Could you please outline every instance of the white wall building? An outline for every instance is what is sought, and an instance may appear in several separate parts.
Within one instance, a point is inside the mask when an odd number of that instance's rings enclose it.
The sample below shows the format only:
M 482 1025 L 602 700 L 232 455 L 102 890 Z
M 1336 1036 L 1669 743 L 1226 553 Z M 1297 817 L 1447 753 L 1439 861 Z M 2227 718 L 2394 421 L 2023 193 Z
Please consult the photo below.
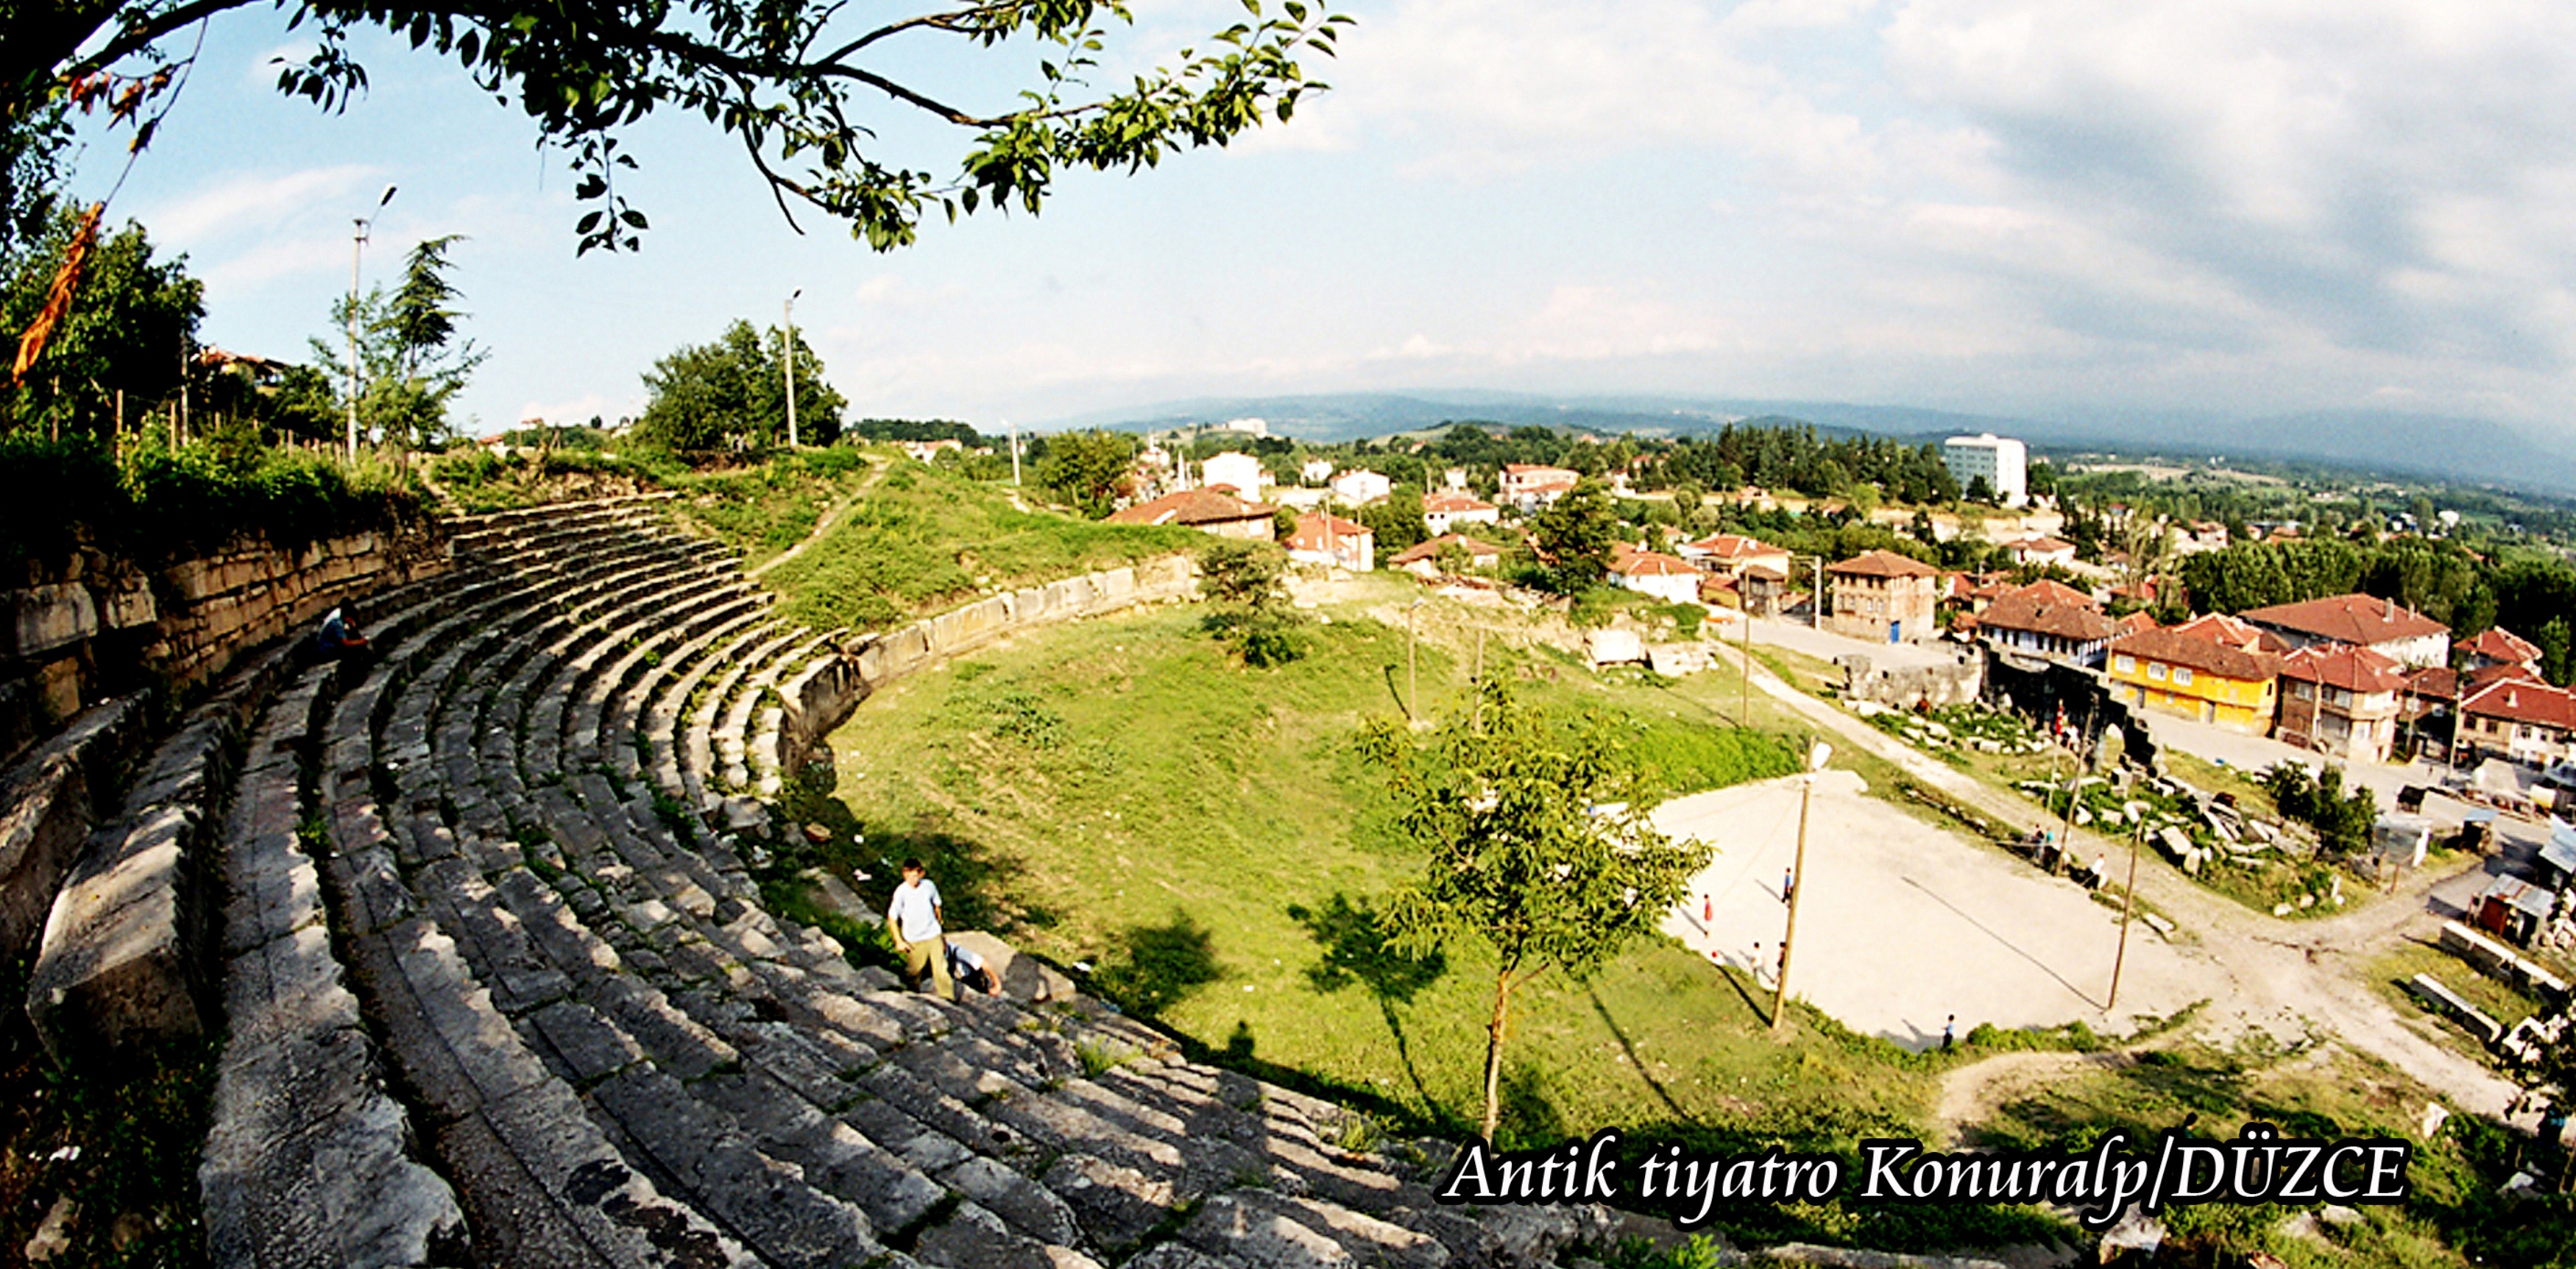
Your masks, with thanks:
M 1945 466 L 1964 492 L 1975 479 L 1982 478 L 2004 506 L 2018 507 L 2027 503 L 2027 460 L 2024 442 L 1985 433 L 1975 436 L 1953 436 L 1944 443 L 1943 455 Z
M 1391 492 L 1391 481 L 1384 474 L 1364 469 L 1344 471 L 1332 480 L 1331 487 L 1336 497 L 1348 504 L 1356 506 L 1365 505 L 1388 497 Z
M 1240 496 L 1248 500 L 1258 500 L 1262 492 L 1264 473 L 1260 461 L 1252 455 L 1231 451 L 1227 451 L 1209 457 L 1201 463 L 1202 487 L 1224 485 L 1233 487 Z

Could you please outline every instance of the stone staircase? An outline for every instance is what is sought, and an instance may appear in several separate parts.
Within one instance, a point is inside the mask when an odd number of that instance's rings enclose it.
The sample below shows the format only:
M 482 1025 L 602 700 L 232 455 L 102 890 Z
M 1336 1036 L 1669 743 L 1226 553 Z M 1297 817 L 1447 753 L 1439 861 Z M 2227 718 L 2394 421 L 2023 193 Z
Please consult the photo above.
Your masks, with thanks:
M 1013 1269 L 1527 1265 L 1551 1262 L 1591 1216 L 1558 1208 L 1443 1208 L 1425 1188 L 1430 1159 L 1341 1149 L 1347 1112 L 1315 1099 L 1181 1059 L 1162 1034 L 1087 1002 L 938 1001 L 851 966 L 834 939 L 767 913 L 750 873 L 779 783 L 779 685 L 842 653 L 839 639 L 782 622 L 723 551 L 670 530 L 648 500 L 630 499 L 462 521 L 454 570 L 368 603 L 373 660 L 307 664 L 289 649 L 236 672 L 206 713 L 206 779 L 156 785 L 193 833 L 170 872 L 220 871 L 227 903 L 204 919 L 229 1032 L 201 1179 L 217 1265 L 846 1265 Z

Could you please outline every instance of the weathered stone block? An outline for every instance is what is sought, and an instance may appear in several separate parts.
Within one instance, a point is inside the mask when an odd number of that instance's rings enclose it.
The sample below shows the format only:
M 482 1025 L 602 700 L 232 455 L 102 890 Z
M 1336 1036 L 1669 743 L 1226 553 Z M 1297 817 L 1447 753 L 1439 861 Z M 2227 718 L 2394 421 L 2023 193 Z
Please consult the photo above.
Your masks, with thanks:
M 8 637 L 5 646 L 0 646 L 0 656 L 30 658 L 95 635 L 99 629 L 99 615 L 91 593 L 86 587 L 72 582 L 29 587 L 0 595 L 0 605 L 6 608 L 9 616 L 0 629 Z
M 132 1043 L 202 1034 L 190 914 L 186 905 L 189 858 L 199 839 L 199 820 L 194 808 L 164 805 L 123 833 L 90 838 L 86 853 L 54 900 L 30 981 L 27 1010 L 41 1041 L 58 1063 Z

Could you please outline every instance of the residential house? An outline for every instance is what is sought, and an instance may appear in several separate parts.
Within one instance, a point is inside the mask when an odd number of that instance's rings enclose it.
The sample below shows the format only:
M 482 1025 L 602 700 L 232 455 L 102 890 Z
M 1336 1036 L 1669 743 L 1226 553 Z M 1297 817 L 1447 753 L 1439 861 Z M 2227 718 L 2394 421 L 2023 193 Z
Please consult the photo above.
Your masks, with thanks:
M 2450 633 L 2447 627 L 2393 601 L 2356 593 L 2249 610 L 2238 615 L 2245 621 L 2277 636 L 2293 649 L 2333 643 L 2367 648 L 2404 664 L 2424 666 L 2448 665 L 2450 660 Z
M 1343 472 L 1333 479 L 1330 486 L 1336 498 L 1349 505 L 1362 506 L 1387 498 L 1391 491 L 1391 480 L 1382 473 L 1365 469 L 1354 469 Z
M 1708 571 L 1730 577 L 1739 577 L 1746 569 L 1758 566 L 1770 569 L 1785 577 L 1792 569 L 1792 554 L 1784 548 L 1771 546 L 1751 537 L 1732 533 L 1718 533 L 1694 542 L 1686 543 L 1677 548 L 1677 553 Z
M 2006 549 L 2017 566 L 2071 566 L 2076 561 L 2076 546 L 2072 543 L 2052 536 L 2038 535 L 2001 544 Z
M 1500 509 L 1462 490 L 1442 489 L 1431 493 L 1423 499 L 1424 520 L 1428 531 L 1436 536 L 1451 533 L 1461 524 L 1498 524 Z
M 1211 456 L 1201 463 L 1202 485 L 1208 488 L 1230 487 L 1241 498 L 1252 499 L 1260 497 L 1267 478 L 1259 459 L 1252 455 L 1234 451 L 1225 451 Z
M 1106 521 L 1119 524 L 1174 525 L 1195 528 L 1218 536 L 1265 541 L 1275 539 L 1275 509 L 1267 505 L 1244 501 L 1221 489 L 1180 490 L 1112 513 Z
M 2183 627 L 2150 628 L 2119 636 L 2109 643 L 2105 675 L 2113 698 L 2133 706 L 2194 719 L 2258 737 L 2270 731 L 2277 711 L 2278 656 L 2198 636 Z
M 2291 649 L 2289 644 L 2236 617 L 2223 614 L 2205 614 L 2182 622 L 2173 628 L 2177 632 L 2244 652 L 2285 653 Z
M 1614 555 L 1610 571 L 1610 583 L 1622 588 L 1654 596 L 1668 603 L 1697 603 L 1703 574 L 1686 561 L 1671 555 L 1623 546 Z
M 1788 573 L 1761 565 L 1748 566 L 1736 579 L 1744 611 L 1750 616 L 1771 619 L 1779 617 L 1788 602 Z
M 2118 628 L 2089 597 L 2055 581 L 2045 579 L 1999 596 L 1978 618 L 1978 629 L 1991 649 L 2089 668 L 2099 666 Z
M 2223 549 L 2229 545 L 2229 534 L 2224 524 L 2216 521 L 2191 521 L 2182 527 L 2175 537 L 2175 549 L 2178 554 L 2193 554 Z
M 1374 567 L 1374 532 L 1365 525 L 1324 512 L 1302 514 L 1297 518 L 1296 529 L 1285 542 L 1291 562 L 1323 565 L 1354 571 L 1372 571 Z
M 2274 737 L 2287 743 L 2348 761 L 2387 762 L 2399 725 L 2404 682 L 2399 661 L 2369 648 L 2334 644 L 2299 647 L 2282 659 Z
M 961 442 L 954 438 L 940 438 L 926 441 L 899 441 L 900 448 L 912 459 L 925 463 L 932 462 L 941 451 L 956 451 L 962 448 Z
M 2493 756 L 2545 768 L 2559 761 L 2576 758 L 2576 748 L 2570 748 L 2571 733 L 2576 733 L 2576 694 L 2534 679 L 2506 678 L 2493 681 L 2460 702 L 2457 743 L 2473 763 Z
M 1300 470 L 1301 479 L 1305 484 L 1320 486 L 1329 481 L 1335 472 L 1335 464 L 1328 458 L 1313 458 L 1302 464 Z
M 1574 489 L 1580 478 L 1579 473 L 1567 468 L 1539 465 L 1507 464 L 1501 472 L 1499 495 L 1504 502 L 1512 504 L 1523 514 L 1528 514 L 1540 506 L 1551 504 Z
M 1830 585 L 1830 628 L 1848 636 L 1876 642 L 1903 642 L 1930 638 L 1935 632 L 1934 610 L 1940 571 L 1919 561 L 1884 550 L 1872 550 L 1827 568 Z
M 1447 533 L 1418 544 L 1390 558 L 1388 565 L 1427 578 L 1441 576 L 1440 556 L 1447 546 L 1454 544 L 1465 554 L 1470 569 L 1491 569 L 1499 566 L 1503 547 L 1457 533 Z
M 2465 657 L 2464 670 L 2475 671 L 2498 665 L 2516 665 L 2537 676 L 2543 653 L 2539 647 L 2499 627 L 2492 627 L 2459 646 Z

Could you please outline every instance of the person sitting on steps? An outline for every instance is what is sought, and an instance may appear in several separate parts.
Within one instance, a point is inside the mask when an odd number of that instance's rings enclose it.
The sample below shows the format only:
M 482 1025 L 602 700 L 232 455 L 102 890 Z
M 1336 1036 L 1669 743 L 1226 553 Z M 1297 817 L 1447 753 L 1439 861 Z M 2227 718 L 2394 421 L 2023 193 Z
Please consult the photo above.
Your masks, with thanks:
M 364 653 L 370 648 L 366 637 L 342 606 L 334 606 L 325 616 L 317 636 L 317 648 L 325 659 L 341 659 Z

